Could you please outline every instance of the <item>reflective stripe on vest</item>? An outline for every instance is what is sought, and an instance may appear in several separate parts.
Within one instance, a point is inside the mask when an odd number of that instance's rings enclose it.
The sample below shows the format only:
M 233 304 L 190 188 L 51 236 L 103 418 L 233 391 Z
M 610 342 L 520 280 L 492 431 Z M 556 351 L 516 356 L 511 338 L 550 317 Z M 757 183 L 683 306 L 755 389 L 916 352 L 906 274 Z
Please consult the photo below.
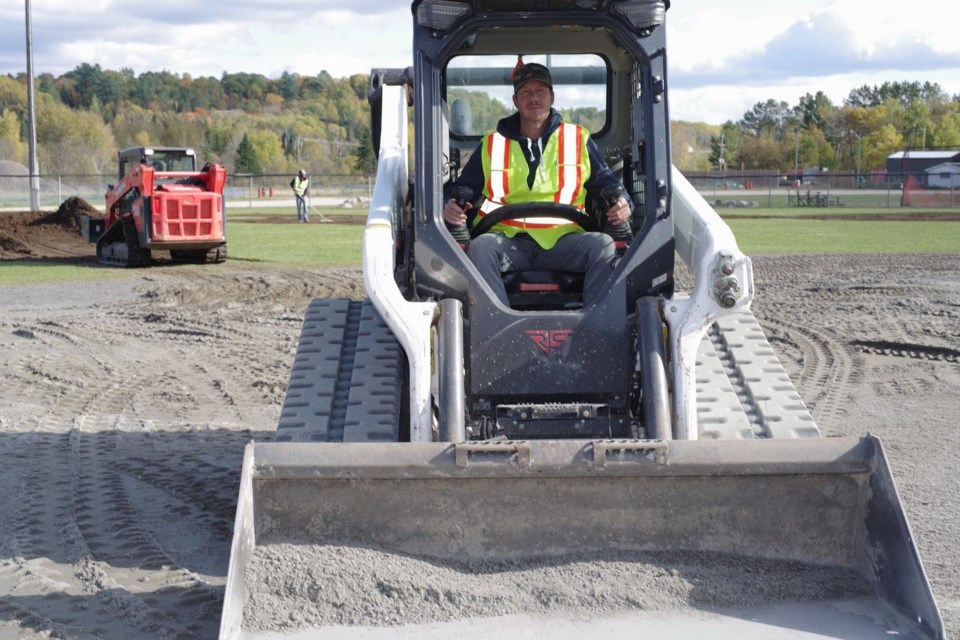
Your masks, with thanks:
M 560 188 L 556 194 L 554 201 L 558 203 L 573 204 L 577 202 L 577 198 L 582 189 L 581 178 L 581 161 L 580 152 L 582 144 L 581 134 L 583 130 L 579 126 L 563 124 L 558 131 L 560 137 L 558 141 L 559 145 L 559 153 L 558 164 Z
M 532 188 L 527 185 L 529 168 L 521 141 L 509 139 L 494 131 L 485 138 L 482 151 L 487 178 L 484 190 L 486 199 L 479 211 L 480 218 L 505 204 L 528 202 L 554 202 L 584 208 L 585 198 L 583 185 L 589 177 L 589 160 L 586 145 L 589 134 L 581 127 L 574 124 L 562 123 L 543 150 Z M 496 226 L 512 227 L 514 232 L 551 229 L 576 224 L 561 218 L 540 217 L 505 221 Z

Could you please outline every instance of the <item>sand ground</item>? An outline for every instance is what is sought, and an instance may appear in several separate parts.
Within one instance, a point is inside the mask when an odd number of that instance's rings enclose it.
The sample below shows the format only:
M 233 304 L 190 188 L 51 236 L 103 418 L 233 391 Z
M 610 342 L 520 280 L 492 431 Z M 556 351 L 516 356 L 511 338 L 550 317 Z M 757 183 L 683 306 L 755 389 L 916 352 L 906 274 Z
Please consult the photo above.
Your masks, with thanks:
M 216 638 L 244 443 L 267 435 L 276 425 L 305 307 L 310 299 L 324 296 L 363 297 L 362 279 L 358 269 L 261 269 L 232 261 L 214 266 L 157 266 L 119 281 L 0 287 L 0 558 L 0 638 Z M 957 471 L 960 403 L 960 259 L 956 256 L 825 256 L 760 257 L 754 260 L 758 296 L 753 308 L 825 435 L 876 433 L 883 442 L 950 638 L 960 636 L 960 481 Z M 0 234 L 0 258 L 52 259 L 89 262 L 69 226 L 48 235 L 22 226 L 15 244 Z

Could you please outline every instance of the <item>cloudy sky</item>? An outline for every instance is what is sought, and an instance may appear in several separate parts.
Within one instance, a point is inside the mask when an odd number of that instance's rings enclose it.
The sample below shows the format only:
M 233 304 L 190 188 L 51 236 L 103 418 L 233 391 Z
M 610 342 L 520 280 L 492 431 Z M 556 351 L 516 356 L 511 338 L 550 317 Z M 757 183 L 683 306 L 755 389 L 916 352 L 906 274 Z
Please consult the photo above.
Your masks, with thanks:
M 715 123 L 738 119 L 757 102 L 772 98 L 795 104 L 800 96 L 822 90 L 839 105 L 853 88 L 890 81 L 915 80 L 937 82 L 952 95 L 960 93 L 960 4 L 955 0 L 925 0 L 909 3 L 868 0 L 673 0 L 668 16 L 668 56 L 672 119 Z M 224 72 L 252 72 L 274 77 L 285 71 L 309 75 L 325 70 L 335 77 L 368 72 L 371 67 L 405 67 L 411 62 L 410 3 L 400 0 L 167 0 L 132 3 L 114 0 L 31 0 L 35 72 L 60 75 L 85 62 L 109 69 L 131 68 L 136 73 L 159 70 L 219 77 Z M 25 2 L 0 2 L 0 74 L 15 74 L 25 71 Z

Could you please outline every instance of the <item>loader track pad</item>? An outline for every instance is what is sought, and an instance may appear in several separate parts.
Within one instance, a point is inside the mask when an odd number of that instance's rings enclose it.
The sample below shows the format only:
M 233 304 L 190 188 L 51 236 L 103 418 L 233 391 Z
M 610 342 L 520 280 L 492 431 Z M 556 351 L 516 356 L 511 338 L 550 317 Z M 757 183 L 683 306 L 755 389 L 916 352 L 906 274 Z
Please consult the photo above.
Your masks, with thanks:
M 403 355 L 400 346 L 369 300 L 355 301 L 344 299 L 315 299 L 308 306 L 275 439 L 284 442 L 394 442 L 398 440 L 401 412 L 402 365 Z

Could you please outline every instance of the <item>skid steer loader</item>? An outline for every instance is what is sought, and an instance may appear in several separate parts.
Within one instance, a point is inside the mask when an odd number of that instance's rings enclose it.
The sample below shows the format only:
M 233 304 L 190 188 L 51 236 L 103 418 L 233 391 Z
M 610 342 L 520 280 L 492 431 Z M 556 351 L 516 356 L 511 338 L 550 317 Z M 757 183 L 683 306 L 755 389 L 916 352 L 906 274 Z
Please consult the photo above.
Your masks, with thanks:
M 253 442 L 246 448 L 221 627 L 221 638 L 678 637 L 741 638 L 943 638 L 942 624 L 879 441 L 874 438 L 823 438 L 749 309 L 754 293 L 751 265 L 728 228 L 670 162 L 665 16 L 669 3 L 658 0 L 418 0 L 413 2 L 414 66 L 372 71 L 370 99 L 379 172 L 362 243 L 366 301 L 316 300 L 309 304 L 274 442 Z M 500 303 L 442 222 L 443 192 L 483 133 L 509 112 L 512 68 L 518 55 L 551 68 L 558 107 L 587 126 L 634 201 L 631 235 L 601 291 L 585 307 L 578 273 L 507 273 L 510 306 Z M 682 293 L 674 280 L 677 255 L 694 278 Z M 584 212 L 552 210 L 590 228 L 596 224 Z M 496 212 L 503 219 L 531 212 L 507 205 Z M 412 105 L 415 142 L 410 156 L 407 117 Z
M 195 151 L 191 148 L 132 147 L 118 151 L 118 184 L 109 186 L 106 195 L 106 212 L 103 218 L 88 217 L 83 221 L 84 235 L 87 241 L 95 244 L 98 263 L 121 267 L 139 267 L 152 265 L 156 251 L 167 251 L 172 261 L 198 263 L 223 263 L 227 258 L 226 224 L 223 193 L 226 182 L 226 169 L 222 166 L 209 163 L 197 171 Z

